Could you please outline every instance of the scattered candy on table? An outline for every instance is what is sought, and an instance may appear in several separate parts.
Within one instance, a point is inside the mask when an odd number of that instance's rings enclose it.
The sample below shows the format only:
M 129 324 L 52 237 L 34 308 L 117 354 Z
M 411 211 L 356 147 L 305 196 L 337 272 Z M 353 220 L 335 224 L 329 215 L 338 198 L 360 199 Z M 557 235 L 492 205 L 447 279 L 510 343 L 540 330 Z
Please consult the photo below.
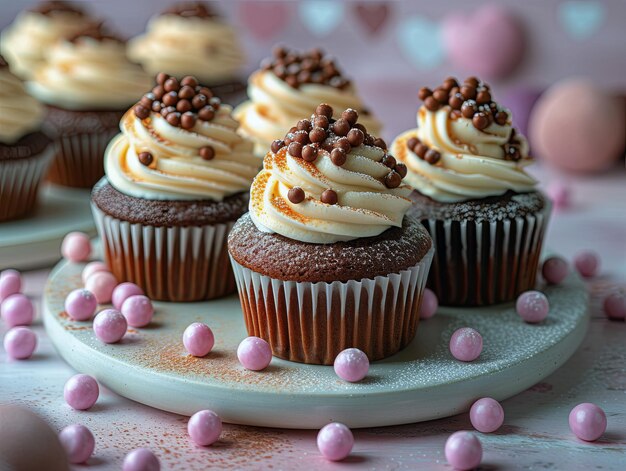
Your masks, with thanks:
M 603 309 L 606 315 L 609 319 L 618 320 L 626 320 L 626 294 L 622 291 L 615 291 L 606 296 L 603 302 Z
M 93 435 L 89 429 L 83 425 L 79 424 L 74 424 L 66 427 L 59 433 L 59 439 L 67 454 L 68 459 L 70 463 L 75 464 L 85 463 L 93 454 L 95 447 L 95 440 Z
M 483 347 L 483 339 L 479 332 L 466 326 L 455 331 L 451 337 L 449 344 L 450 352 L 456 359 L 467 362 L 472 361 L 479 357 Z
M 500 428 L 504 420 L 504 411 L 500 403 L 494 399 L 487 397 L 478 400 L 471 406 L 470 413 L 470 420 L 475 429 L 484 433 L 490 433 L 495 431 Z
M 239 361 L 244 368 L 254 371 L 259 371 L 265 369 L 270 364 L 272 357 L 271 347 L 269 345 L 266 341 L 258 337 L 250 336 L 243 340 L 239 345 L 237 351 L 237 356 Z
M 121 340 L 125 334 L 128 326 L 127 321 L 123 314 L 119 311 L 115 309 L 104 309 L 97 314 L 93 322 L 93 329 L 97 338 L 103 342 L 108 344 L 115 343 Z
M 26 326 L 31 325 L 34 319 L 34 307 L 30 299 L 26 296 L 20 293 L 9 295 L 0 305 L 0 314 L 6 324 L 9 328 L 17 326 Z
M 586 250 L 580 252 L 575 256 L 574 261 L 574 265 L 578 271 L 583 277 L 588 278 L 594 277 L 598 273 L 600 265 L 600 260 L 598 255 L 592 251 Z
M 92 407 L 96 402 L 99 396 L 99 387 L 97 381 L 91 376 L 84 374 L 77 374 L 70 378 L 66 383 L 64 387 L 64 398 L 68 405 L 74 409 L 79 410 L 86 410 Z
M 0 303 L 9 296 L 15 294 L 21 293 L 22 285 L 22 281 L 21 274 L 17 271 L 12 269 L 8 269 L 0 272 Z
M 116 278 L 112 273 L 103 271 L 97 271 L 90 276 L 85 283 L 85 288 L 93 293 L 99 304 L 110 303 L 113 291 L 118 284 Z
M 146 327 L 151 321 L 154 314 L 154 308 L 150 299 L 144 295 L 132 295 L 125 299 L 121 307 L 121 312 L 126 319 L 129 326 L 134 327 Z
M 569 267 L 567 261 L 562 258 L 557 256 L 553 256 L 545 260 L 542 265 L 542 275 L 545 281 L 550 284 L 560 284 L 567 276 L 569 272 Z
M 478 467 L 482 459 L 482 446 L 480 441 L 476 435 L 467 431 L 459 431 L 452 434 L 447 440 L 445 444 L 445 455 L 448 462 L 453 468 L 464 471 L 473 469 Z
M 81 274 L 82 283 L 86 283 L 87 279 L 93 274 L 97 272 L 110 272 L 106 264 L 100 261 L 93 261 L 86 264 Z
M 519 296 L 516 302 L 516 311 L 525 322 L 530 323 L 538 323 L 543 321 L 549 314 L 549 302 L 546 296 L 542 292 L 536 291 L 526 291 Z
M 124 459 L 122 471 L 160 471 L 160 463 L 158 459 L 151 450 L 144 448 L 138 448 L 128 453 Z
M 75 289 L 66 297 L 65 304 L 65 310 L 71 319 L 78 321 L 85 321 L 91 319 L 97 309 L 98 303 L 93 293 L 85 289 Z
M 87 260 L 91 252 L 91 243 L 88 235 L 80 232 L 70 232 L 65 237 L 62 243 L 61 252 L 63 257 L 72 262 L 81 262 Z
M 327 459 L 333 461 L 339 461 L 344 459 L 351 453 L 354 443 L 354 438 L 352 432 L 346 425 L 336 422 L 325 425 L 318 433 L 317 438 L 317 446 L 321 454 Z
M 131 296 L 136 295 L 144 295 L 144 291 L 140 287 L 134 283 L 128 282 L 123 282 L 116 286 L 112 292 L 111 301 L 115 309 L 120 309 L 125 300 Z
M 188 432 L 192 440 L 198 445 L 203 446 L 207 446 L 212 444 L 218 440 L 222 431 L 222 422 L 219 416 L 214 412 L 210 410 L 201 410 L 190 417 L 188 424 Z
M 573 433 L 579 438 L 586 441 L 595 441 L 603 435 L 607 427 L 607 419 L 603 410 L 598 406 L 592 403 L 582 403 L 573 408 L 569 415 L 569 426 Z
M 212 330 L 205 324 L 196 322 L 189 325 L 185 330 L 183 334 L 183 344 L 188 353 L 197 357 L 203 357 L 211 351 L 214 345 L 214 336 Z
M 26 327 L 13 327 L 5 334 L 3 342 L 4 348 L 8 356 L 13 359 L 20 360 L 24 360 L 31 357 L 37 345 L 37 336 L 32 330 Z
M 334 372 L 342 379 L 349 382 L 357 382 L 362 380 L 367 375 L 370 364 L 367 355 L 362 351 L 356 348 L 350 348 L 344 350 L 338 354 L 334 362 Z
M 428 319 L 434 316 L 438 308 L 438 300 L 436 295 L 430 288 L 425 288 L 423 294 L 419 314 L 420 312 L 420 319 Z

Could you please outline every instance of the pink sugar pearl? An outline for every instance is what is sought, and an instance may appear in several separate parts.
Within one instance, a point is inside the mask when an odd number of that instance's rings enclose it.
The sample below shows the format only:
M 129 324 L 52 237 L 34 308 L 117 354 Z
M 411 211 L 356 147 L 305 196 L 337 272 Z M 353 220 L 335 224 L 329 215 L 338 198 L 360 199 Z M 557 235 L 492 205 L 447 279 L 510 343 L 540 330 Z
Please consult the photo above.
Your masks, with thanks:
M 436 295 L 433 291 L 428 288 L 425 288 L 422 297 L 421 305 L 419 313 L 420 313 L 420 319 L 428 319 L 434 316 L 438 308 L 438 299 Z
M 483 347 L 483 339 L 479 332 L 468 327 L 458 329 L 454 332 L 450 340 L 449 347 L 452 354 L 456 359 L 467 362 L 472 361 L 479 357 Z
M 73 464 L 80 464 L 86 462 L 93 454 L 95 447 L 95 440 L 91 431 L 83 425 L 79 424 L 66 426 L 59 434 L 59 439 L 66 452 L 69 462 Z
M 265 369 L 270 364 L 272 357 L 271 347 L 269 345 L 266 341 L 258 337 L 250 336 L 243 340 L 239 345 L 237 351 L 237 357 L 244 368 L 254 371 L 259 371 Z
M 81 262 L 87 260 L 91 252 L 91 245 L 89 237 L 85 234 L 80 232 L 70 232 L 65 237 L 62 243 L 61 252 L 63 257 L 72 262 Z
M 211 351 L 214 345 L 214 335 L 211 329 L 205 324 L 196 322 L 189 325 L 185 330 L 183 336 L 183 344 L 188 353 L 197 357 L 203 357 Z
M 188 423 L 188 432 L 191 438 L 197 445 L 204 446 L 210 445 L 217 441 L 222 431 L 222 422 L 219 416 L 214 412 L 210 410 L 203 410 L 192 415 Z
M 123 464 L 122 471 L 160 471 L 160 463 L 158 459 L 151 450 L 144 448 L 137 448 L 126 455 Z
M 486 397 L 478 400 L 471 406 L 470 413 L 470 420 L 475 429 L 484 433 L 490 433 L 495 431 L 500 428 L 504 420 L 504 412 L 502 407 L 499 402 L 492 398 Z
M 154 312 L 154 308 L 150 299 L 144 295 L 131 295 L 123 303 L 121 307 L 121 312 L 124 316 L 131 327 L 145 327 L 151 322 Z
M 21 275 L 18 271 L 10 269 L 6 269 L 0 273 L 0 302 L 12 295 L 20 293 L 22 288 L 22 280 Z
M 3 343 L 5 351 L 10 358 L 18 360 L 23 360 L 31 357 L 37 345 L 37 336 L 32 330 L 26 327 L 12 327 L 5 335 Z
M 65 310 L 70 317 L 74 320 L 81 321 L 85 321 L 91 319 L 95 312 L 98 304 L 96 298 L 90 291 L 83 289 L 76 289 L 69 293 L 65 301 Z
M 606 430 L 607 426 L 607 419 L 603 409 L 592 403 L 581 403 L 572 409 L 569 415 L 569 426 L 573 433 L 579 438 L 586 441 L 594 441 L 601 437 Z
M 113 290 L 111 300 L 114 307 L 119 310 L 126 299 L 134 295 L 144 295 L 144 291 L 140 287 L 134 283 L 130 282 L 124 282 L 116 286 Z
M 125 334 L 128 326 L 126 319 L 120 311 L 113 309 L 104 309 L 95 316 L 93 323 L 93 329 L 96 336 L 102 342 L 109 344 L 119 342 Z
M 100 261 L 94 261 L 86 264 L 81 274 L 81 278 L 83 283 L 84 284 L 91 275 L 97 272 L 110 272 L 108 266 L 104 263 Z
M 354 443 L 354 438 L 352 432 L 345 424 L 334 422 L 323 427 L 319 432 L 317 436 L 317 446 L 321 454 L 327 459 L 333 461 L 339 461 L 344 459 L 351 453 Z
M 99 304 L 110 303 L 113 291 L 117 285 L 117 281 L 114 275 L 109 272 L 99 271 L 92 274 L 85 283 L 85 288 L 94 294 Z
M 567 277 L 569 270 L 568 263 L 563 258 L 554 256 L 556 257 L 551 257 L 545 260 L 542 266 L 542 275 L 545 281 L 550 284 L 559 284 Z
M 19 293 L 8 296 L 0 305 L 0 313 L 6 324 L 10 328 L 16 326 L 26 326 L 31 325 L 34 319 L 34 308 L 32 303 L 28 297 Z
M 64 387 L 64 398 L 67 404 L 74 409 L 79 410 L 86 410 L 92 407 L 97 401 L 99 394 L 99 387 L 97 381 L 91 376 L 84 374 L 77 374 L 70 378 L 66 383 Z
M 466 431 L 459 431 L 454 433 L 447 439 L 444 450 L 447 461 L 453 468 L 464 471 L 473 469 L 478 467 L 482 459 L 482 446 L 480 440 L 473 433 Z
M 357 382 L 363 379 L 367 375 L 369 368 L 369 360 L 366 354 L 362 351 L 356 348 L 350 348 L 344 350 L 338 354 L 334 362 L 334 372 L 342 379 L 349 382 Z
M 549 302 L 546 296 L 542 293 L 538 291 L 526 291 L 519 296 L 516 302 L 516 311 L 525 322 L 530 323 L 538 323 L 544 320 L 549 315 Z
M 611 293 L 604 299 L 603 306 L 604 311 L 606 315 L 609 319 L 618 320 L 622 320 L 626 319 L 626 296 L 624 292 L 620 291 L 615 292 Z
M 554 181 L 548 185 L 546 189 L 546 193 L 549 198 L 552 202 L 555 209 L 559 210 L 568 208 L 570 205 L 570 189 L 568 185 L 563 182 L 559 181 Z
M 582 277 L 589 278 L 596 276 L 600 266 L 600 261 L 599 257 L 596 252 L 590 251 L 582 251 L 575 256 L 574 261 L 574 265 Z

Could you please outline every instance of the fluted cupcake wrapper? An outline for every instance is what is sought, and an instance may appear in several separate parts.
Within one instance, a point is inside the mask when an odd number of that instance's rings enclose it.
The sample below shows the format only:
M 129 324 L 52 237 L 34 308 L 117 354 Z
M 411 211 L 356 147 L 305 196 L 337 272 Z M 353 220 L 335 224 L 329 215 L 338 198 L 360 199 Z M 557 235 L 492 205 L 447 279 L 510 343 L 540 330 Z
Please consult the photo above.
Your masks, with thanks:
M 492 222 L 456 221 L 444 221 L 433 219 L 425 219 L 421 221 L 431 235 L 435 248 L 435 255 L 427 286 L 435 292 L 441 305 L 460 306 L 481 306 L 513 301 L 520 293 L 534 288 L 539 260 L 551 208 L 547 201 L 543 210 L 535 214 Z
M 41 154 L 27 158 L 0 160 L 0 221 L 20 218 L 30 212 L 36 204 L 39 186 L 51 162 L 53 155 L 53 150 L 50 145 Z
M 417 265 L 399 273 L 367 279 L 327 283 L 298 282 L 278 280 L 255 272 L 241 265 L 231 258 L 248 333 L 265 339 L 270 345 L 275 356 L 292 361 L 314 364 L 332 364 L 338 353 L 347 348 L 358 348 L 365 352 L 372 362 L 392 355 L 409 344 L 414 338 L 419 320 L 419 308 L 433 254 L 432 248 Z
M 160 227 L 130 222 L 111 217 L 92 203 L 92 209 L 101 241 L 106 263 L 119 281 L 130 281 L 141 287 L 150 299 L 162 301 L 185 302 L 206 300 L 220 297 L 235 291 L 235 283 L 231 267 L 228 262 L 227 237 L 235 222 L 223 223 L 193 227 Z

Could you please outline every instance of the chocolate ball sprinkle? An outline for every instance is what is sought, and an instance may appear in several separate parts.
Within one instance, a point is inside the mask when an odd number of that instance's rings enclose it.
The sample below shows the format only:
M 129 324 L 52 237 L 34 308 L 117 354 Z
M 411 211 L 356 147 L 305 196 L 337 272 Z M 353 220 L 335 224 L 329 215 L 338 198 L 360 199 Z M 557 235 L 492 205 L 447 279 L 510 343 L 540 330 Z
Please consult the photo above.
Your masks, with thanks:
M 443 105 L 448 103 L 449 97 L 449 92 L 441 88 L 437 88 L 433 93 L 433 98 Z
M 346 153 L 343 149 L 339 148 L 335 148 L 331 151 L 330 156 L 330 158 L 334 165 L 340 166 L 344 165 L 347 159 L 347 157 Z
M 405 164 L 401 163 L 397 163 L 394 169 L 401 177 L 401 178 L 405 178 L 408 172 L 408 170 Z
M 333 108 L 329 105 L 324 103 L 317 106 L 316 110 L 316 114 L 325 116 L 330 119 L 331 117 L 332 119 L 333 112 Z
M 347 138 L 349 142 L 352 147 L 357 147 L 363 144 L 365 137 L 364 133 L 361 130 L 354 128 L 348 132 L 347 137 Z
M 182 86 L 188 86 L 192 88 L 193 89 L 199 85 L 199 84 L 196 78 L 192 76 L 185 76 L 180 82 Z
M 192 99 L 195 95 L 196 94 L 194 89 L 190 86 L 185 85 L 179 90 L 178 95 L 181 99 L 188 99 L 186 100 Z
M 164 82 L 163 86 L 166 92 L 178 91 L 181 88 L 177 79 L 173 77 L 171 77 Z
M 196 116 L 192 113 L 188 111 L 182 114 L 181 119 L 181 127 L 184 129 L 190 129 L 194 127 L 196 123 Z
M 162 73 L 158 73 L 156 77 L 156 82 L 160 85 L 164 85 L 165 81 L 169 79 L 170 76 L 168 74 L 161 72 Z
M 375 138 L 373 141 L 373 146 L 378 147 L 384 150 L 388 149 L 387 148 L 387 145 L 385 141 L 381 138 Z
M 453 77 L 447 77 L 444 81 L 442 87 L 444 90 L 449 91 L 453 89 L 454 87 L 458 87 L 458 83 L 456 79 Z
M 137 117 L 142 120 L 147 118 L 150 114 L 150 110 L 142 105 L 136 105 L 134 108 L 134 112 Z
M 343 111 L 341 117 L 348 122 L 350 126 L 354 126 L 358 119 L 358 112 L 355 110 L 350 108 Z
M 396 165 L 396 160 L 392 155 L 386 154 L 385 154 L 380 162 L 389 168 L 394 169 Z
M 489 119 L 485 113 L 483 112 L 479 112 L 473 115 L 472 122 L 473 124 L 477 129 L 482 130 L 489 126 Z
M 169 124 L 173 126 L 179 126 L 181 123 L 181 114 L 178 112 L 170 112 L 169 114 L 168 112 L 166 119 Z
M 283 140 L 274 140 L 271 145 L 271 150 L 273 153 L 277 153 L 285 144 Z
M 145 166 L 150 166 L 154 159 L 152 154 L 146 151 L 138 153 L 138 161 Z
M 425 101 L 426 99 L 427 98 L 431 96 L 433 92 L 429 88 L 425 87 L 421 87 L 418 93 L 418 97 L 421 101 Z
M 424 158 L 426 154 L 429 149 L 426 145 L 420 142 L 415 146 L 413 150 L 414 152 L 419 158 L 424 159 Z
M 315 127 L 326 129 L 329 127 L 330 121 L 329 123 L 329 118 L 323 115 L 318 115 L 320 116 L 315 116 L 314 123 Z
M 213 97 L 208 95 L 205 96 L 209 97 L 209 105 L 211 105 L 216 111 L 220 109 L 221 104 L 221 100 L 217 97 Z
M 170 91 L 163 96 L 162 101 L 166 106 L 175 106 L 178 101 L 178 97 L 176 92 L 174 91 Z
M 476 98 L 476 88 L 472 86 L 466 84 L 460 88 L 460 92 L 464 99 L 467 100 L 472 100 Z
M 189 111 L 193 108 L 189 100 L 185 99 L 181 99 L 176 105 L 176 108 L 178 112 L 184 113 Z
M 211 146 L 205 146 L 201 148 L 200 147 L 199 153 L 202 159 L 207 160 L 212 160 L 215 156 L 215 151 L 213 147 Z
M 477 93 L 476 98 L 477 103 L 480 105 L 484 104 L 488 104 L 491 100 L 491 94 L 486 90 L 482 90 Z
M 305 194 L 304 190 L 300 187 L 292 187 L 288 192 L 288 198 L 290 202 L 294 204 L 298 204 L 304 201 L 306 195 Z
M 303 130 L 302 131 L 298 131 L 294 133 L 293 141 L 297 142 L 303 145 L 307 145 L 310 141 L 309 139 L 308 132 Z
M 393 170 L 392 170 L 385 176 L 384 181 L 384 183 L 387 187 L 391 189 L 396 188 L 401 185 L 402 177 L 398 173 Z
M 471 119 L 477 111 L 477 105 L 475 101 L 473 100 L 469 100 L 465 102 L 464 102 L 461 108 L 461 112 L 464 118 Z
M 440 104 L 438 100 L 437 100 L 432 96 L 428 96 L 424 101 L 424 106 L 430 111 L 436 111 L 440 108 Z
M 161 100 L 165 92 L 162 86 L 160 84 L 152 89 L 152 92 L 155 97 L 156 100 Z
M 331 189 L 326 189 L 321 195 L 321 202 L 331 205 L 337 204 L 338 200 L 338 196 L 336 192 L 335 191 Z
M 314 143 L 318 143 L 322 142 L 326 139 L 327 135 L 325 130 L 323 128 L 319 127 L 315 127 L 311 132 L 310 130 L 309 137 L 310 141 Z
M 338 136 L 346 136 L 350 130 L 350 125 L 348 121 L 342 118 L 336 120 L 332 127 L 333 132 Z
M 160 112 L 163 107 L 163 105 L 162 103 L 158 101 L 154 101 L 151 107 L 152 111 L 156 112 Z
M 207 105 L 198 111 L 198 118 L 204 121 L 210 121 L 214 118 L 215 114 L 215 112 L 212 106 L 208 105 Z
M 437 151 L 436 150 L 431 148 L 426 153 L 424 157 L 424 160 L 428 163 L 432 165 L 436 164 L 440 159 L 441 158 L 441 154 Z
M 201 94 L 199 94 L 193 97 L 191 102 L 193 107 L 197 110 L 202 108 L 208 104 L 208 99 L 205 95 Z
M 418 143 L 420 142 L 418 138 L 414 136 L 412 136 L 412 137 L 408 139 L 406 143 L 408 149 L 413 150 Z
M 155 99 L 153 93 L 149 93 L 149 94 L 144 95 L 141 99 L 139 103 L 140 104 L 146 108 L 150 109 Z
M 461 93 L 456 93 L 458 94 L 451 95 L 449 99 L 448 103 L 453 110 L 460 110 L 465 100 Z
M 502 126 L 506 124 L 508 120 L 508 113 L 504 111 L 498 111 L 495 116 L 495 120 L 497 124 Z
M 464 80 L 464 84 L 469 85 L 469 86 L 474 88 L 478 87 L 479 83 L 479 80 L 475 77 L 474 76 L 470 76 Z
M 288 153 L 292 156 L 298 158 L 302 157 L 302 149 L 303 147 L 301 143 L 297 142 L 291 142 L 288 147 Z
M 312 145 L 306 145 L 302 150 L 302 157 L 305 161 L 310 162 L 312 162 L 316 160 L 318 153 L 318 149 L 316 146 Z
M 346 154 L 350 152 L 351 150 L 351 145 L 346 137 L 341 137 L 334 143 L 334 147 L 342 149 Z
M 312 128 L 312 126 L 310 121 L 306 119 L 303 119 L 297 122 L 297 129 L 303 131 L 309 132 Z

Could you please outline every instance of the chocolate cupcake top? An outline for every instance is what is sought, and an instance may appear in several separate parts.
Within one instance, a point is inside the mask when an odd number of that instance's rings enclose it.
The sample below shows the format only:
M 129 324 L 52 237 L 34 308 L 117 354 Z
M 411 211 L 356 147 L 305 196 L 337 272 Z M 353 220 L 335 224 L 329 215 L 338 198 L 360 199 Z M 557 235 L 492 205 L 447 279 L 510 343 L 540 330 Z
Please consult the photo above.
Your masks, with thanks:
M 259 155 L 264 155 L 272 141 L 283 136 L 295 121 L 309 113 L 321 102 L 327 103 L 339 111 L 350 108 L 358 111 L 361 123 L 377 135 L 380 130 L 380 124 L 365 108 L 352 82 L 344 76 L 334 60 L 319 49 L 303 53 L 277 46 L 273 52 L 273 57 L 264 61 L 260 69 L 250 76 L 248 86 L 248 95 L 251 99 L 235 109 L 235 115 L 242 125 L 242 131 L 253 138 L 257 144 L 256 151 Z
M 222 103 L 207 87 L 200 85 L 195 77 L 187 76 L 181 80 L 163 73 L 157 75 L 156 86 L 125 114 L 120 123 L 122 132 L 110 143 L 105 156 L 105 170 L 108 180 L 118 191 L 131 196 L 154 200 L 208 200 L 221 201 L 226 197 L 247 190 L 260 164 L 260 160 L 252 154 L 253 143 L 236 133 L 239 124 L 232 117 L 232 106 Z
M 532 161 L 528 154 L 527 140 L 512 127 L 510 112 L 493 100 L 489 85 L 474 77 L 469 77 L 461 84 L 449 76 L 442 85 L 434 90 L 422 88 L 418 94 L 423 103 L 417 114 L 418 128 L 404 133 L 397 137 L 391 148 L 397 158 L 406 164 L 409 170 L 407 181 L 423 194 L 441 202 L 457 202 L 504 194 L 508 191 L 527 192 L 535 190 L 536 181 L 524 170 Z
M 146 33 L 129 41 L 129 55 L 132 60 L 142 64 L 147 71 L 154 75 L 162 71 L 176 76 L 191 75 L 195 76 L 203 83 L 214 85 L 233 79 L 245 64 L 245 57 L 234 28 L 225 22 L 204 2 L 185 2 L 177 4 L 150 20 Z
M 303 119 L 290 129 L 284 139 L 274 141 L 264 160 L 263 169 L 256 177 L 251 187 L 250 216 L 260 230 L 275 233 L 303 242 L 325 244 L 379 235 L 392 226 L 401 227 L 404 216 L 412 204 L 408 197 L 412 188 L 401 183 L 407 169 L 387 153 L 384 141 L 369 134 L 364 126 L 357 122 L 359 115 L 355 109 L 347 109 L 333 119 L 333 108 L 327 104 L 320 104 L 310 119 Z
M 10 64 L 12 72 L 24 79 L 30 79 L 37 68 L 41 65 L 46 51 L 59 39 L 70 36 L 87 26 L 92 20 L 87 16 L 78 3 L 56 1 L 40 3 L 32 9 L 20 13 L 12 24 L 2 32 L 0 40 L 0 50 Z

